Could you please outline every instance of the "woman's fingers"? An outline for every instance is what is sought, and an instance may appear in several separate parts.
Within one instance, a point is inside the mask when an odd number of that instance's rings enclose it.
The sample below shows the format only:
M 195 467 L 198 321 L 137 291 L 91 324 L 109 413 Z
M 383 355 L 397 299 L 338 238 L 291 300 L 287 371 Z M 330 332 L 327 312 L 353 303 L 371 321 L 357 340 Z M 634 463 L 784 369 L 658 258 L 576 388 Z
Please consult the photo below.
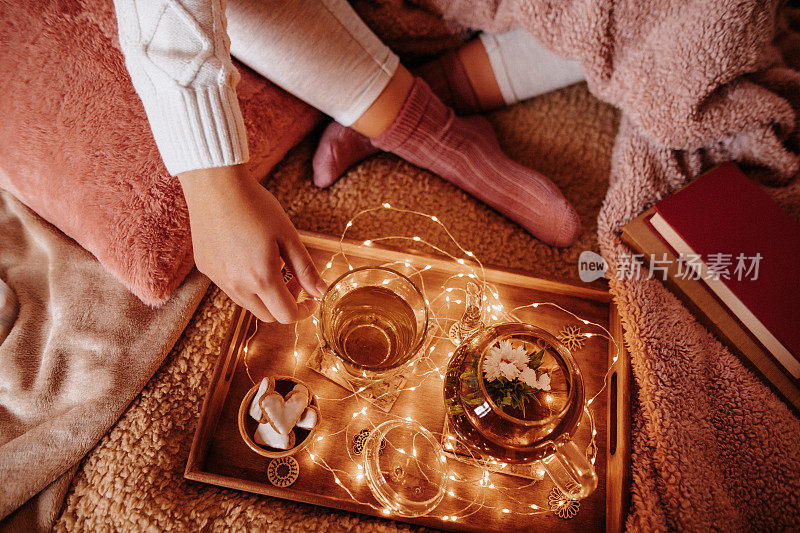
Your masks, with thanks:
M 280 244 L 281 254 L 286 262 L 288 267 L 292 269 L 296 278 L 300 284 L 310 295 L 321 298 L 327 289 L 327 285 L 318 272 L 307 250 L 300 240 L 297 233 L 293 231 L 293 234 L 284 239 Z
M 272 315 L 278 322 L 286 324 L 297 321 L 306 317 L 301 315 L 298 305 L 294 296 L 292 295 L 278 272 L 277 275 L 273 275 L 269 277 L 269 281 L 257 291 L 257 295 L 267 307 Z
M 248 305 L 247 309 L 253 311 L 254 308 L 258 309 L 258 313 L 254 312 L 253 314 L 262 322 L 267 323 L 271 323 L 276 322 L 276 320 L 256 294 L 251 294 L 253 304 Z
M 297 300 L 303 288 L 300 284 L 297 279 L 293 277 L 293 278 L 289 280 L 286 284 L 287 288 L 294 298 Z
M 259 297 L 255 294 L 243 294 L 223 289 L 224 292 L 238 305 L 246 309 L 252 313 L 261 321 L 267 323 L 275 322 L 275 319 Z
M 326 286 L 313 264 L 294 227 L 273 195 L 254 180 L 242 164 L 194 172 L 181 173 L 180 179 L 189 210 L 195 261 L 198 269 L 206 274 L 238 304 L 246 308 L 261 320 L 287 323 L 301 319 L 308 315 L 313 307 L 313 302 L 296 303 L 301 287 L 311 296 L 320 297 Z M 297 280 L 288 288 L 279 272 L 285 261 Z
M 298 305 L 300 312 L 303 316 L 305 318 L 312 315 L 316 311 L 317 301 L 309 299 L 298 303 Z
M 286 324 L 304 319 L 312 314 L 316 305 L 315 300 L 296 301 L 303 288 L 296 279 L 292 279 L 288 283 L 284 283 L 282 275 L 278 274 L 273 276 L 267 275 L 264 282 L 236 291 L 223 289 L 230 298 L 238 305 L 247 309 L 263 322 L 278 322 Z

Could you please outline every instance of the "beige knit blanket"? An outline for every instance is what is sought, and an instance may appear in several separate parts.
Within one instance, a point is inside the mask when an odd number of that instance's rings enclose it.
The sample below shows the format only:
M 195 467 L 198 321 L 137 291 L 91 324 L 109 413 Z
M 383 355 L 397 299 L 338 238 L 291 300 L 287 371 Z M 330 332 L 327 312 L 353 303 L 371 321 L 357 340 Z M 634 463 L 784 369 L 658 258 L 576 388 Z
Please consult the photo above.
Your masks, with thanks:
M 0 521 L 0 528 L 29 532 L 50 528 L 58 515 L 65 494 L 80 460 L 109 429 L 153 374 L 186 325 L 208 285 L 208 279 L 194 272 L 164 307 L 155 310 L 144 305 L 101 267 L 94 257 L 0 189 L 0 276 L 19 296 L 19 314 L 8 337 L 0 343 Z

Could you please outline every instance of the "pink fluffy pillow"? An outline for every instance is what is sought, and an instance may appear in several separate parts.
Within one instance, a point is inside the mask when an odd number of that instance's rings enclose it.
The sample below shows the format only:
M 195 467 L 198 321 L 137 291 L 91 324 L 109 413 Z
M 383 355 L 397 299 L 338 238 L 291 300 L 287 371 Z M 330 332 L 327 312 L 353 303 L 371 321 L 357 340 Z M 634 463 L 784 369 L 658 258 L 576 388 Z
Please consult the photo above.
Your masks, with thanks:
M 187 210 L 179 184 L 164 169 L 141 104 L 128 77 L 119 48 L 112 2 L 108 0 L 63 1 L 45 0 L 38 2 L 4 2 L 0 25 L 0 185 L 95 255 L 102 264 L 144 302 L 155 306 L 164 302 L 193 266 Z M 319 121 L 319 113 L 241 66 L 240 101 L 248 131 L 252 168 L 262 176 Z

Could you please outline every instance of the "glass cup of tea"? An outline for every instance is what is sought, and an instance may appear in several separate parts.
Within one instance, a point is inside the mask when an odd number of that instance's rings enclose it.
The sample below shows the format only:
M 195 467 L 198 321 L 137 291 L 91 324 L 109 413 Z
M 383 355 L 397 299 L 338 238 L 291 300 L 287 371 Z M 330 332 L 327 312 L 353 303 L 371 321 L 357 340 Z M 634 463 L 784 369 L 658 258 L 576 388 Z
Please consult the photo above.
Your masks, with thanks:
M 572 440 L 583 414 L 585 398 L 581 373 L 570 351 L 550 333 L 536 326 L 520 323 L 505 323 L 489 327 L 467 338 L 455 351 L 445 375 L 444 394 L 450 426 L 460 438 L 461 442 L 479 455 L 508 463 L 527 464 L 540 461 L 556 486 L 571 500 L 587 497 L 597 486 L 598 480 L 594 467 Z M 519 372 L 525 370 L 525 380 L 513 376 L 516 372 L 510 365 L 518 365 Z
M 428 327 L 428 309 L 423 295 L 410 279 L 397 271 L 383 267 L 363 267 L 349 271 L 332 283 L 322 299 L 320 307 L 320 321 L 323 339 L 339 360 L 349 381 L 355 384 L 370 383 L 396 375 L 412 363 L 423 345 Z

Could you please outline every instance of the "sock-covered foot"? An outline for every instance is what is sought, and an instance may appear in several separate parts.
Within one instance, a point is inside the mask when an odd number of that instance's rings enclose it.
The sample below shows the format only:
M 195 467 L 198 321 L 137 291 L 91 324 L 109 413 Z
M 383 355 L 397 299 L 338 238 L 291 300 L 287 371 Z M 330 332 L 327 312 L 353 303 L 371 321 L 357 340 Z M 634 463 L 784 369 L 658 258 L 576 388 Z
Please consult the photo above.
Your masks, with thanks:
M 330 186 L 342 176 L 347 169 L 380 150 L 372 145 L 370 139 L 351 129 L 332 121 L 323 132 L 312 160 L 313 172 L 313 180 L 315 185 L 322 188 Z
M 511 160 L 502 152 L 491 125 L 482 116 L 459 117 L 437 97 L 423 80 L 416 78 L 414 85 L 399 115 L 388 129 L 371 143 L 377 147 L 396 154 L 410 162 L 434 172 L 514 220 L 539 239 L 556 246 L 570 246 L 580 234 L 580 222 L 574 209 L 566 200 L 556 185 L 543 175 Z
M 318 187 L 328 187 L 341 177 L 347 169 L 368 157 L 380 151 L 371 144 L 368 138 L 353 130 L 332 121 L 323 133 L 313 158 L 314 182 Z M 426 81 L 436 95 L 446 104 L 454 108 L 459 114 L 468 115 L 479 113 L 481 109 L 478 99 L 467 76 L 466 70 L 457 53 L 450 51 L 436 59 L 415 69 L 414 73 Z

